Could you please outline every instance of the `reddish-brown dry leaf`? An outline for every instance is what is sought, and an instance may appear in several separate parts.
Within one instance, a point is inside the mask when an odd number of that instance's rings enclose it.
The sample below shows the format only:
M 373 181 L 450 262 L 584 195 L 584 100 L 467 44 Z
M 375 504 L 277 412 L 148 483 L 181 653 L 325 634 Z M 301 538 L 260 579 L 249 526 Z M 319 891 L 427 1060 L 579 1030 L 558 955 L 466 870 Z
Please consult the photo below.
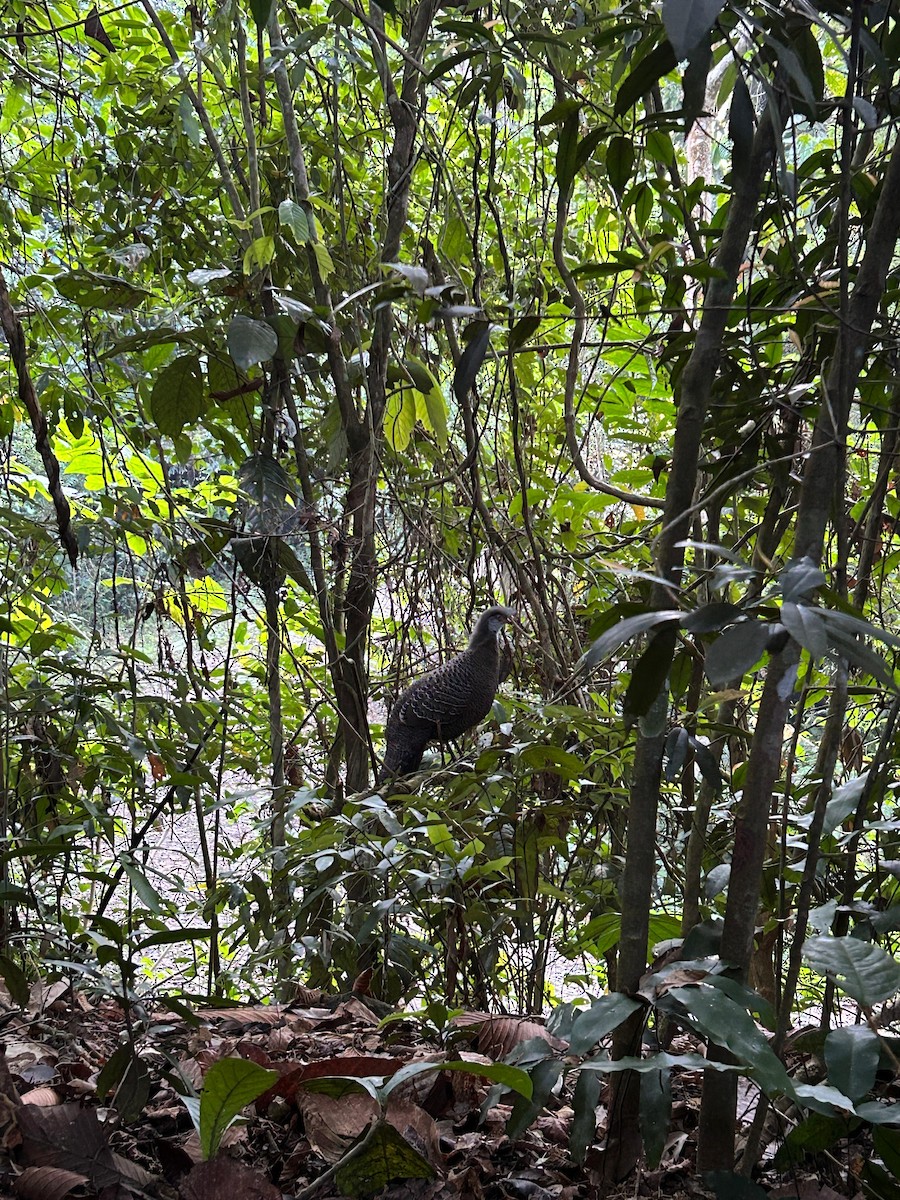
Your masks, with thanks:
M 358 1092 L 347 1093 L 339 1099 L 318 1093 L 301 1092 L 297 1096 L 298 1107 L 303 1119 L 306 1136 L 313 1148 L 329 1163 L 336 1162 L 378 1115 L 378 1104 L 372 1096 Z
M 554 1049 L 565 1049 L 565 1044 L 549 1033 L 543 1025 L 532 1017 L 495 1016 L 488 1014 L 464 1013 L 453 1019 L 453 1023 L 460 1026 L 478 1028 L 477 1044 L 479 1051 L 495 1060 L 504 1058 L 519 1044 L 534 1038 L 539 1038 L 547 1042 Z
M 441 1160 L 438 1131 L 435 1121 L 421 1108 L 412 1102 L 391 1096 L 388 1103 L 385 1115 L 386 1119 L 418 1154 L 436 1168 Z
M 351 987 L 352 994 L 363 996 L 370 995 L 370 987 L 374 971 L 374 969 L 370 967 L 360 973 L 354 980 Z
M 120 1176 L 107 1141 L 106 1130 L 101 1127 L 95 1109 L 83 1108 L 78 1104 L 67 1104 L 51 1108 L 23 1105 L 18 1112 L 18 1121 L 23 1140 L 22 1155 L 26 1166 L 50 1166 L 86 1175 L 96 1190 L 118 1184 Z
M 322 993 L 322 988 L 310 988 L 297 983 L 295 990 L 294 999 L 293 1003 L 305 1007 L 312 1007 L 321 999 Z
M 15 1185 L 15 1195 L 23 1200 L 62 1200 L 75 1188 L 89 1183 L 87 1176 L 74 1172 L 53 1167 L 28 1167 L 17 1179 Z
M 270 1026 L 281 1025 L 285 1019 L 285 1014 L 282 1008 L 276 1005 L 266 1005 L 241 1008 L 198 1009 L 196 1014 L 201 1020 L 237 1030 L 253 1025 Z
M 51 1107 L 61 1104 L 61 1098 L 59 1094 L 55 1089 L 48 1087 L 35 1088 L 25 1094 L 22 1098 L 23 1105 L 36 1105 L 40 1107 Z
M 236 1053 L 242 1058 L 250 1060 L 267 1069 L 271 1067 L 271 1061 L 266 1051 L 255 1043 L 247 1040 L 241 1040 L 235 1048 Z
M 354 996 L 343 1002 L 328 1017 L 319 1021 L 318 1027 L 323 1029 L 336 1028 L 356 1021 L 373 1026 L 380 1024 L 380 1018 L 375 1014 L 359 999 Z
M 245 1200 L 281 1200 L 282 1193 L 260 1174 L 228 1158 L 217 1158 L 194 1167 L 181 1185 L 181 1200 L 224 1200 L 230 1198 Z

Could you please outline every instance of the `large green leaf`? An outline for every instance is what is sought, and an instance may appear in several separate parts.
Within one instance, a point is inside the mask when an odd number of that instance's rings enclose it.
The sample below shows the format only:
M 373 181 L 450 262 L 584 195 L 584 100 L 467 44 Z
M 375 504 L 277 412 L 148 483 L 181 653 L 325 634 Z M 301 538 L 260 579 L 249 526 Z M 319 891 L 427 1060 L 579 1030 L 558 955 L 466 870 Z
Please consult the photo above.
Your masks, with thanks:
M 430 1163 L 387 1121 L 379 1120 L 375 1129 L 365 1138 L 363 1147 L 359 1152 L 348 1157 L 338 1169 L 335 1178 L 342 1194 L 349 1197 L 364 1197 L 374 1195 L 396 1181 L 410 1179 L 432 1179 L 435 1173 Z
M 174 438 L 178 437 L 185 426 L 193 424 L 202 416 L 205 409 L 203 379 L 199 356 L 193 354 L 177 357 L 162 370 L 155 380 L 150 397 L 150 413 L 160 432 Z
M 669 990 L 665 997 L 683 1005 L 690 1023 L 716 1044 L 727 1049 L 744 1068 L 750 1070 L 762 1089 L 768 1093 L 791 1093 L 790 1081 L 785 1067 L 774 1053 L 749 1013 L 720 990 L 703 986 L 695 987 L 683 986 Z
M 865 1007 L 869 1007 L 887 999 L 900 990 L 900 962 L 876 945 L 850 937 L 813 937 L 804 944 L 804 957 L 813 968 L 835 979 L 838 987 Z
M 595 1001 L 589 1009 L 584 1010 L 575 1016 L 569 1038 L 569 1052 L 575 1055 L 583 1055 L 592 1048 L 604 1037 L 641 1007 L 640 1002 L 622 993 L 612 992 Z
M 204 1160 L 209 1160 L 217 1153 L 223 1134 L 245 1107 L 275 1084 L 278 1078 L 278 1072 L 263 1068 L 253 1061 L 240 1058 L 222 1058 L 213 1064 L 204 1077 L 199 1109 L 199 1133 L 201 1150 Z
M 662 7 L 662 17 L 666 32 L 678 60 L 686 59 L 709 31 L 724 6 L 724 0 L 664 0 Z
M 877 1035 L 866 1025 L 840 1027 L 831 1031 L 826 1038 L 824 1050 L 829 1082 L 854 1101 L 863 1097 L 874 1085 L 880 1057 L 880 1041 Z
M 82 308 L 106 310 L 131 310 L 151 296 L 151 292 L 116 276 L 106 275 L 83 268 L 58 275 L 53 282 L 59 293 Z
M 230 355 L 240 369 L 247 370 L 252 366 L 271 359 L 278 349 L 278 336 L 269 324 L 238 314 L 232 320 L 227 331 L 227 344 Z
M 721 687 L 742 677 L 745 672 L 758 663 L 768 644 L 771 629 L 766 623 L 759 621 L 747 621 L 726 629 L 705 651 L 704 669 L 712 687 Z

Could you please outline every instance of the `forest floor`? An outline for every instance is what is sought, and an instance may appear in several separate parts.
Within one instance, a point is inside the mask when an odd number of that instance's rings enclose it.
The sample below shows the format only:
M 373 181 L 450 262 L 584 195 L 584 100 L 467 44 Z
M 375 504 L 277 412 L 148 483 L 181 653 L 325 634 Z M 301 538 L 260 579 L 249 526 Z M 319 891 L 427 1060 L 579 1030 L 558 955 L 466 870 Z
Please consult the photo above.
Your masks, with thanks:
M 515 1098 L 482 1074 L 503 1075 L 498 1063 L 516 1043 L 544 1035 L 550 1051 L 561 1051 L 537 1019 L 469 1014 L 441 1036 L 406 1018 L 382 1019 L 379 1005 L 362 993 L 330 998 L 304 993 L 290 1006 L 263 1005 L 150 1014 L 129 1033 L 122 1008 L 111 1000 L 93 1002 L 64 983 L 33 987 L 30 1004 L 19 1010 L 3 997 L 0 1038 L 0 1195 L 34 1200 L 155 1198 L 173 1200 L 332 1200 L 345 1196 L 403 1200 L 592 1200 L 600 1195 L 607 1092 L 581 1118 L 581 1162 L 573 1159 L 573 1071 L 520 1137 L 507 1132 Z M 859 1177 L 872 1146 L 846 1139 L 841 1144 L 842 1162 L 821 1153 L 786 1164 L 772 1155 L 793 1118 L 781 1113 L 779 1135 L 765 1151 L 756 1184 L 729 1175 L 709 1187 L 697 1177 L 694 1161 L 702 1072 L 674 1071 L 670 1127 L 654 1139 L 661 1152 L 656 1168 L 639 1170 L 610 1194 L 616 1197 L 716 1197 L 720 1200 L 833 1200 L 864 1195 Z M 272 1071 L 266 1090 L 247 1106 L 241 1104 L 249 1064 Z M 226 1059 L 227 1086 L 202 1090 L 207 1073 Z M 752 1117 L 756 1094 L 747 1085 L 742 1094 L 743 1108 Z M 452 1059 L 467 1069 L 440 1069 Z M 399 1071 L 414 1064 L 395 1085 L 390 1082 Z M 243 1121 L 228 1124 L 243 1109 Z

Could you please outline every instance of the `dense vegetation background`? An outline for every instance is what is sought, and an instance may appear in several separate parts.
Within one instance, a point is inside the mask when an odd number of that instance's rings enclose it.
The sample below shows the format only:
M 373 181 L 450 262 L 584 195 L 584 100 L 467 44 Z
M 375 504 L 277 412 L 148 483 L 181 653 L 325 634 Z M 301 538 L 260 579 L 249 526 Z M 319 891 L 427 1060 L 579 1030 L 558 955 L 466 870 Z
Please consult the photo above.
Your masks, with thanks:
M 895 1194 L 900 1142 L 874 1092 L 879 1064 L 897 1063 L 873 1010 L 897 992 L 897 635 L 897 319 L 900 152 L 896 131 L 900 22 L 893 3 L 752 4 L 667 0 L 662 5 L 411 1 L 159 5 L 139 0 L 91 10 L 10 0 L 0 10 L 0 270 L 2 485 L 2 952 L 0 971 L 14 997 L 36 976 L 69 975 L 134 1007 L 198 996 L 290 995 L 296 981 L 342 990 L 369 967 L 373 995 L 435 1015 L 457 1006 L 554 1013 L 555 1032 L 585 1053 L 614 1028 L 613 1056 L 636 1055 L 648 1019 L 662 1059 L 610 1078 L 609 1175 L 625 1174 L 639 1152 L 639 1117 L 668 1112 L 672 1018 L 711 1041 L 710 1059 L 749 1070 L 765 1096 L 791 1095 L 804 1120 L 874 1125 L 882 1143 L 867 1186 Z M 406 679 L 463 643 L 475 614 L 494 601 L 517 608 L 510 675 L 481 737 L 401 787 L 373 790 L 387 707 Z M 700 1124 L 700 1163 L 731 1170 L 737 1074 L 708 1068 Z M 798 1085 L 779 1061 L 799 1019 L 821 1024 L 828 1074 Z M 545 1051 L 531 1062 L 537 1109 L 563 1067 Z M 602 1069 L 581 1074 L 578 1104 L 592 1108 Z M 744 1164 L 753 1166 L 768 1105 L 762 1098 Z M 683 959 L 643 978 L 660 943 Z

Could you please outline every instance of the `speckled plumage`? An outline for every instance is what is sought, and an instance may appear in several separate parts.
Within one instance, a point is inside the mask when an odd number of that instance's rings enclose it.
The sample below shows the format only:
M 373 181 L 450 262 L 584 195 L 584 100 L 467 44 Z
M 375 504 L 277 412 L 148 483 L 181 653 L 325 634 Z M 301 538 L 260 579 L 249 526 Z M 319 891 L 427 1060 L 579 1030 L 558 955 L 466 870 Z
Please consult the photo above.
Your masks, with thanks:
M 401 695 L 392 708 L 386 730 L 387 745 L 379 782 L 391 777 L 408 774 L 418 768 L 425 749 L 430 742 L 444 742 L 457 737 L 480 722 L 490 711 L 500 679 L 500 658 L 498 634 L 504 623 L 515 615 L 511 609 L 496 605 L 483 613 L 475 624 L 466 650 L 411 684 Z

